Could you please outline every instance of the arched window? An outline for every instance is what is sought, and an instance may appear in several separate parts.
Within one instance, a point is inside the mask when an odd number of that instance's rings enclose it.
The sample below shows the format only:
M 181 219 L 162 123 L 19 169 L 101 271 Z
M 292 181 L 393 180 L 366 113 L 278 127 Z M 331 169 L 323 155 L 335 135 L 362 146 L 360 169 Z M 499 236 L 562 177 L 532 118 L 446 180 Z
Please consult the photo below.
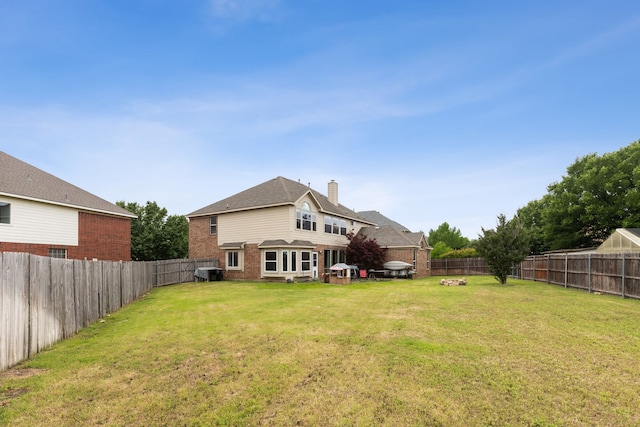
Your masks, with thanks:
M 308 202 L 303 202 L 300 208 L 296 209 L 296 228 L 303 230 L 316 231 L 316 214 L 312 211 L 310 206 Z

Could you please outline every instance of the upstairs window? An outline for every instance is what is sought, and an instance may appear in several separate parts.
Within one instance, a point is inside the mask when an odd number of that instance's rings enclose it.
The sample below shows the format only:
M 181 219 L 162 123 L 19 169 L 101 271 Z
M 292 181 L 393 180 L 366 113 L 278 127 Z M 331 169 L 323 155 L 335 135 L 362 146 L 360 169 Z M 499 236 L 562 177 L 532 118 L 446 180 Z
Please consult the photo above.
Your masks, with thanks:
M 210 233 L 211 235 L 215 235 L 217 232 L 217 216 L 212 216 L 210 219 Z
M 10 224 L 10 203 L 0 202 L 0 223 L 5 224 Z
M 324 221 L 324 229 L 325 233 L 333 234 L 346 235 L 347 233 L 347 220 L 338 218 L 337 217 L 325 216 Z
M 317 218 L 316 214 L 311 211 L 310 205 L 305 201 L 300 208 L 296 209 L 296 228 L 301 230 L 316 231 L 317 227 Z

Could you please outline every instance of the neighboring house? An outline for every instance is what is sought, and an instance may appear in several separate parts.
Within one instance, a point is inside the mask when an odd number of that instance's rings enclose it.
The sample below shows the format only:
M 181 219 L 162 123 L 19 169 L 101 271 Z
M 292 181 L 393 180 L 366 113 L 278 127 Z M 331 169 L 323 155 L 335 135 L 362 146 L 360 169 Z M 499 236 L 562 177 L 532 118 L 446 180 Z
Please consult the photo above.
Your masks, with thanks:
M 596 250 L 597 253 L 620 253 L 624 252 L 629 253 L 640 253 L 640 228 L 619 228 L 614 231 L 609 238 L 606 239 Z
M 429 247 L 427 237 L 424 232 L 412 232 L 407 228 L 396 222 L 388 218 L 376 211 L 363 211 L 358 213 L 365 218 L 376 223 L 376 227 L 364 227 L 359 230 L 358 235 L 371 239 L 375 239 L 378 244 L 381 248 L 385 249 L 387 261 L 393 260 L 402 261 L 413 265 L 416 277 L 421 277 L 430 275 L 430 252 L 432 248 Z
M 263 279 L 272 280 L 293 280 L 297 278 L 319 278 L 334 264 L 346 261 L 346 249 L 349 243 L 346 234 L 357 233 L 364 228 L 377 226 L 376 222 L 366 218 L 338 202 L 338 184 L 332 180 L 328 185 L 328 197 L 308 186 L 282 177 L 278 177 L 188 214 L 189 224 L 189 255 L 193 258 L 217 257 L 225 271 L 225 278 L 251 280 Z M 404 246 L 414 248 L 407 241 Z M 428 252 L 425 239 L 424 251 Z
M 131 219 L 137 217 L 128 211 L 9 155 L 0 151 L 0 252 L 24 252 L 45 256 L 74 259 L 96 259 L 100 260 L 127 261 L 131 259 Z

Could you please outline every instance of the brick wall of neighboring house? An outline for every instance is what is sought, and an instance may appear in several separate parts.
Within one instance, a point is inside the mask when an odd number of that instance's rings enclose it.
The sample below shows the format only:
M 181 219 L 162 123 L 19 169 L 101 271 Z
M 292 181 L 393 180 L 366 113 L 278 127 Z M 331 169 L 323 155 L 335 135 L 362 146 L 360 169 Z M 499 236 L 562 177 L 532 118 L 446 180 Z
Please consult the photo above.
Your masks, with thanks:
M 24 252 L 42 256 L 49 256 L 49 249 L 66 249 L 68 259 L 93 259 L 113 261 L 129 261 L 131 252 L 131 220 L 127 218 L 117 217 L 80 212 L 78 228 L 79 232 L 78 246 L 72 246 L 45 244 L 35 244 L 0 242 L 0 252 Z
M 131 260 L 131 219 L 83 212 L 79 212 L 79 235 L 78 258 L 82 258 L 117 261 L 127 261 Z
M 390 249 L 386 249 L 386 261 L 402 261 L 411 264 L 414 262 L 414 248 L 392 248 Z M 418 278 L 421 277 L 430 276 L 431 274 L 428 263 L 428 252 L 425 250 L 417 250 L 417 268 L 414 276 Z
M 425 250 L 419 250 L 417 255 L 417 259 L 418 267 L 416 273 L 416 277 L 426 277 L 431 276 L 431 268 L 429 256 L 429 251 Z

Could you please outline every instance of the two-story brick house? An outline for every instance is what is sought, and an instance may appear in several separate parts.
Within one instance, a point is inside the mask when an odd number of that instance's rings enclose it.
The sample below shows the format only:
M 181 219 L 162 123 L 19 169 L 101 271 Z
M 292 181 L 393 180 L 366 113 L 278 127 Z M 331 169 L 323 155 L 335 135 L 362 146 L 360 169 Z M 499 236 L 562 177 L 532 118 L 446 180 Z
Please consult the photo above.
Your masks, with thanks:
M 131 220 L 135 215 L 120 207 L 5 153 L 0 151 L 0 252 L 25 252 L 37 255 L 74 259 L 92 259 L 122 261 L 131 260 Z
M 269 280 L 306 278 L 317 279 L 333 264 L 346 261 L 346 248 L 349 242 L 346 235 L 368 229 L 373 233 L 377 223 L 338 202 L 338 184 L 332 180 L 328 185 L 328 195 L 326 196 L 306 185 L 280 176 L 188 214 L 189 224 L 189 251 L 192 258 L 217 257 L 225 271 L 225 278 L 253 280 L 262 279 Z M 418 259 L 422 261 L 428 257 L 428 245 L 424 242 L 405 241 L 413 261 L 414 250 L 425 252 Z M 417 270 L 418 275 L 428 275 L 428 264 L 426 260 Z M 378 241 L 381 246 L 385 246 L 385 241 Z

